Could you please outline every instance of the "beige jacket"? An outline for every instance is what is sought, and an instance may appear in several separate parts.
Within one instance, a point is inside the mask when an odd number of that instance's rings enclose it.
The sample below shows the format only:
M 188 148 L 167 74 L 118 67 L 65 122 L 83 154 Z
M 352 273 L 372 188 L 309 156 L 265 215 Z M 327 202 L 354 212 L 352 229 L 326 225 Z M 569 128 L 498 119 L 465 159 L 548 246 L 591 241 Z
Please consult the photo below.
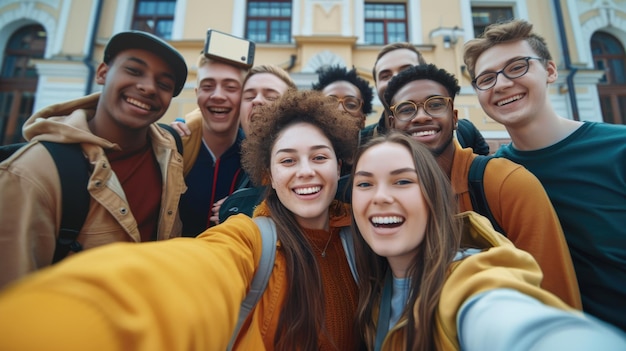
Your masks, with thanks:
M 118 146 L 91 133 L 87 121 L 93 116 L 99 97 L 98 93 L 75 100 L 50 106 L 36 113 L 27 120 L 23 128 L 25 139 L 33 141 L 0 164 L 0 224 L 0 287 L 11 281 L 37 269 L 50 265 L 53 257 L 56 237 L 60 227 L 62 204 L 60 182 L 55 164 L 47 150 L 37 141 L 51 141 L 65 143 L 81 143 L 82 149 L 90 164 L 91 170 L 88 187 L 91 198 L 89 211 L 78 238 L 84 250 L 114 242 L 140 242 L 140 235 L 137 225 L 122 188 L 105 155 L 104 149 L 118 148 Z M 177 152 L 174 138 L 156 125 L 151 125 L 149 131 L 153 149 L 162 173 L 163 184 L 158 232 L 158 240 L 180 236 L 182 225 L 178 216 L 178 204 L 180 195 L 186 190 L 182 174 L 183 166 L 182 156 Z

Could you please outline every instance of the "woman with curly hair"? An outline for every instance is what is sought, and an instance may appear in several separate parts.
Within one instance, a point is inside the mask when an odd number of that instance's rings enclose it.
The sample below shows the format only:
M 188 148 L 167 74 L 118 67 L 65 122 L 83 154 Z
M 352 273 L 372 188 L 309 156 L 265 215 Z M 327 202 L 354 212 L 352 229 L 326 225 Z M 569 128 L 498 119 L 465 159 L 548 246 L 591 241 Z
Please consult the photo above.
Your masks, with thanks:
M 241 304 L 258 267 L 262 251 L 262 241 L 259 228 L 252 218 L 239 214 L 209 229 L 196 238 L 180 238 L 158 243 L 111 245 L 75 256 L 8 289 L 0 297 L 0 349 L 50 349 L 57 346 L 67 350 L 224 350 L 229 344 Z M 244 168 L 255 183 L 269 185 L 264 202 L 255 209 L 255 216 L 268 216 L 275 223 L 278 241 L 275 261 L 266 289 L 240 330 L 233 348 L 244 350 L 354 350 L 359 348 L 354 322 L 358 297 L 357 288 L 340 237 L 340 228 L 350 226 L 350 212 L 348 206 L 334 200 L 342 160 L 350 157 L 357 145 L 358 125 L 357 120 L 341 118 L 341 112 L 323 94 L 313 91 L 290 91 L 274 104 L 263 106 L 251 124 L 251 131 L 242 146 Z
M 391 132 L 385 136 L 375 138 L 361 148 L 355 158 L 352 195 L 353 233 L 359 288 L 357 327 L 369 350 L 418 350 L 422 351 L 449 350 L 481 351 L 486 350 L 626 350 L 626 336 L 618 329 L 573 309 L 555 295 L 540 287 L 541 269 L 530 254 L 515 247 L 511 242 L 494 230 L 487 219 L 472 212 L 458 213 L 456 200 L 448 178 L 441 170 L 431 152 L 422 144 L 401 132 Z

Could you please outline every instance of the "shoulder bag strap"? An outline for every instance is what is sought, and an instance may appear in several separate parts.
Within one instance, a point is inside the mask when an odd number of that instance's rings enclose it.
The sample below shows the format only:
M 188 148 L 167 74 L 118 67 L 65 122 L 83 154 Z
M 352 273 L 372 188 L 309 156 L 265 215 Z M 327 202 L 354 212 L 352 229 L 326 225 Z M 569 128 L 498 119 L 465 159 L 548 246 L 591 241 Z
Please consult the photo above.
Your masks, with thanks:
M 232 350 L 242 325 L 263 294 L 267 286 L 273 267 L 275 260 L 277 236 L 275 224 L 271 218 L 267 217 L 255 217 L 254 220 L 260 230 L 262 238 L 262 254 L 248 293 L 241 305 L 240 311 L 235 329 L 231 339 L 227 350 Z

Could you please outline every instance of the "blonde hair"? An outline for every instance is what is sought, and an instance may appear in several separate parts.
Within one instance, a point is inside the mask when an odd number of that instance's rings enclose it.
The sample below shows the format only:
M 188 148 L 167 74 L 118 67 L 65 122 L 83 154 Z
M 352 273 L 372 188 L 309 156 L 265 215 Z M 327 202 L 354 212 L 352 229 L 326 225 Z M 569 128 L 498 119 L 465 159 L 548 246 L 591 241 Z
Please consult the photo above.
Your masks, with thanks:
M 258 65 L 252 67 L 248 72 L 244 80 L 242 85 L 245 86 L 246 82 L 255 74 L 266 73 L 273 74 L 287 84 L 288 88 L 296 90 L 298 88 L 293 80 L 285 70 L 277 66 L 273 65 Z
M 488 26 L 480 37 L 469 41 L 464 46 L 464 61 L 472 80 L 476 75 L 475 68 L 477 60 L 484 51 L 499 44 L 504 43 L 522 40 L 527 41 L 535 53 L 541 58 L 548 60 L 552 60 L 552 58 L 544 38 L 533 32 L 533 25 L 525 20 L 516 19 L 507 22 L 495 23 Z

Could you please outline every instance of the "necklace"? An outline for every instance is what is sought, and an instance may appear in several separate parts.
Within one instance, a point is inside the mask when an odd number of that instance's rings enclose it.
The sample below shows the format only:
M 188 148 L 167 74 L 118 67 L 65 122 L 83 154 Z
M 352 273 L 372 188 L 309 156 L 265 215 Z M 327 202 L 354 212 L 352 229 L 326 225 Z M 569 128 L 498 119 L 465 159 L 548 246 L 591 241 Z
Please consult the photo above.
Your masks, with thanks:
M 318 250 L 321 251 L 321 257 L 324 258 L 326 257 L 326 251 L 333 236 L 333 231 L 331 230 L 329 237 L 325 245 L 323 250 L 320 250 L 320 249 L 312 240 L 310 241 L 313 246 Z

